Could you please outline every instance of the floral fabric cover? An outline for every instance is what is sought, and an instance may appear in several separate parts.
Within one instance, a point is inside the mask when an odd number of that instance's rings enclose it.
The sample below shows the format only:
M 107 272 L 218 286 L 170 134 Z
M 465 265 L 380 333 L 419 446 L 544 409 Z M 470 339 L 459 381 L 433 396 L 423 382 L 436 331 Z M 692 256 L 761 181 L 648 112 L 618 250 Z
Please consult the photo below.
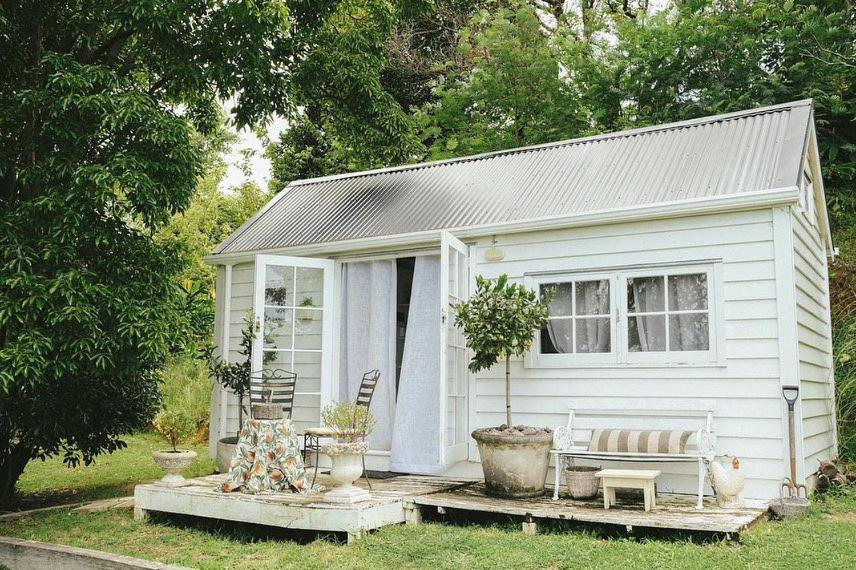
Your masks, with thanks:
M 298 437 L 289 419 L 265 420 L 251 419 L 246 422 L 241 432 L 226 481 L 218 487 L 218 491 L 229 492 L 240 490 L 246 493 L 255 494 L 265 491 L 280 491 L 305 492 L 306 486 L 305 470 L 299 447 Z

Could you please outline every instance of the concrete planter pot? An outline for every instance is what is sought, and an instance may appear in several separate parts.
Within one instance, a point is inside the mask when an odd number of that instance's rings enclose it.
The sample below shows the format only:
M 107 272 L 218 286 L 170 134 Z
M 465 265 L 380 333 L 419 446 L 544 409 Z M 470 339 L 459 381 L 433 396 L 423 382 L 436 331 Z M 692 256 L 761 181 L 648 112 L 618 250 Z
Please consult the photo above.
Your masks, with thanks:
M 553 435 L 551 431 L 540 431 L 530 435 L 494 431 L 489 428 L 483 428 L 472 431 L 472 437 L 477 441 L 485 482 L 486 492 L 491 495 L 512 498 L 529 498 L 543 495 L 549 462 L 549 451 L 552 447 Z
M 229 473 L 231 466 L 231 462 L 234 457 L 236 447 L 238 440 L 238 436 L 233 436 L 219 439 L 217 443 L 217 471 L 220 473 Z
M 330 473 L 330 477 L 337 486 L 323 496 L 326 501 L 336 503 L 353 503 L 369 499 L 370 495 L 366 490 L 352 485 L 362 475 L 363 467 L 363 455 L 369 450 L 366 442 L 355 442 L 353 443 L 335 443 L 323 446 L 321 451 L 330 457 L 332 465 Z
M 160 480 L 159 484 L 170 487 L 178 487 L 186 484 L 185 478 L 181 475 L 182 471 L 191 465 L 197 459 L 197 453 L 194 451 L 179 451 L 175 452 L 162 450 L 153 453 L 153 459 L 158 466 L 167 471 L 167 474 Z

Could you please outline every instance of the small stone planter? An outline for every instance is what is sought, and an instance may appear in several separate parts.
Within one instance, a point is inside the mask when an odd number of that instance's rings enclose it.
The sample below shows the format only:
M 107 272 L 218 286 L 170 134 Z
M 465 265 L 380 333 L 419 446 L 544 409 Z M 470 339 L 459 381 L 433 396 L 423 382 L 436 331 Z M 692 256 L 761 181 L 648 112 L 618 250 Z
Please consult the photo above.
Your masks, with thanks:
M 162 450 L 153 453 L 153 459 L 158 466 L 167 471 L 167 473 L 159 482 L 160 485 L 171 487 L 179 487 L 186 484 L 186 480 L 181 473 L 195 461 L 197 457 L 197 453 L 191 450 L 185 451 L 170 451 Z
M 320 450 L 330 457 L 332 465 L 329 477 L 338 485 L 324 495 L 325 501 L 336 503 L 353 503 L 369 499 L 371 494 L 364 489 L 357 487 L 353 484 L 363 473 L 363 455 L 368 451 L 368 444 L 364 442 L 340 443 L 325 444 Z
M 235 451 L 238 441 L 238 437 L 236 436 L 220 438 L 217 443 L 217 469 L 219 473 L 228 473 L 231 468 L 231 463 L 235 455 Z
M 600 480 L 594 475 L 602 468 L 589 466 L 574 466 L 565 468 L 565 477 L 569 494 L 574 499 L 590 499 L 597 496 Z

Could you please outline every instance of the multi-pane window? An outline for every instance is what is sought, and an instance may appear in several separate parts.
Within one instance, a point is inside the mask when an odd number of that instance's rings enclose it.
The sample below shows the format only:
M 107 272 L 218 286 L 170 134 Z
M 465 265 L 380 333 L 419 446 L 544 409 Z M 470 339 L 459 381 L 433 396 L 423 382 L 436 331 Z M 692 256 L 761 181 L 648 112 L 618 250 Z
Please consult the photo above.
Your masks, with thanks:
M 627 297 L 627 350 L 631 352 L 708 351 L 710 344 L 709 308 L 708 299 L 708 281 L 706 273 L 630 277 L 626 279 Z
M 546 326 L 541 329 L 527 365 L 549 367 L 571 367 L 584 364 L 624 364 L 637 363 L 662 364 L 715 363 L 721 355 L 721 342 L 717 340 L 713 281 L 715 272 L 714 266 L 688 266 L 680 267 L 618 270 L 608 273 L 534 277 L 530 282 L 548 304 L 550 315 Z
M 540 284 L 540 294 L 542 299 L 548 300 L 550 315 L 547 325 L 542 329 L 540 336 L 540 353 L 546 354 L 593 353 L 607 353 L 612 351 L 612 306 L 610 298 L 610 281 L 606 279 L 544 283 Z

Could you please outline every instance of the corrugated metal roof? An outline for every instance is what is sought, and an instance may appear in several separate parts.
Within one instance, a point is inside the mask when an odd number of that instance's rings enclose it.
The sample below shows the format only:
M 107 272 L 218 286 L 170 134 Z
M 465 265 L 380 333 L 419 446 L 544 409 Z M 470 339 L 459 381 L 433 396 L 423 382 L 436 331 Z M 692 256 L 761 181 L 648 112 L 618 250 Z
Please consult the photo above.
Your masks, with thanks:
M 687 200 L 710 198 L 789 186 L 797 184 L 801 158 L 811 118 L 811 100 L 803 101 L 652 127 L 450 160 L 292 182 L 283 192 L 218 247 L 214 254 L 249 252 L 417 232 L 522 221 Z

